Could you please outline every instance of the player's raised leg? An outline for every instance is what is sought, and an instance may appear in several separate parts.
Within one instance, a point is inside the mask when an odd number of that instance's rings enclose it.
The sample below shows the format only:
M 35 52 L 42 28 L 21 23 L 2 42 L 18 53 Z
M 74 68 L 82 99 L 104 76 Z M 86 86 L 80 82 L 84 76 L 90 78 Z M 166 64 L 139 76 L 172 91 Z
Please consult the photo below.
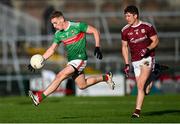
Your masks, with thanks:
M 80 89 L 84 89 L 88 88 L 88 87 L 98 83 L 104 81 L 109 85 L 112 90 L 114 89 L 115 85 L 114 81 L 112 80 L 113 76 L 111 72 L 109 72 L 109 73 L 101 75 L 89 76 L 91 77 L 85 78 L 85 75 L 83 74 L 81 74 L 76 77 L 75 76 L 75 81 L 78 86 Z

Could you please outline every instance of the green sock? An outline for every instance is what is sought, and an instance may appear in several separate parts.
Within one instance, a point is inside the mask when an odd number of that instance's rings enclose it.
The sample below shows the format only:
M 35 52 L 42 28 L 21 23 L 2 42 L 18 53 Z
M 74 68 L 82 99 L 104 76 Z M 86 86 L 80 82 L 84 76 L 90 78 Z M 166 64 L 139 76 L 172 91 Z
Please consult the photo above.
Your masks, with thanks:
M 44 93 L 43 93 L 41 95 L 43 100 L 44 99 L 47 97 Z
M 103 74 L 102 77 L 103 77 L 103 81 L 107 81 L 108 79 L 107 75 L 105 74 Z

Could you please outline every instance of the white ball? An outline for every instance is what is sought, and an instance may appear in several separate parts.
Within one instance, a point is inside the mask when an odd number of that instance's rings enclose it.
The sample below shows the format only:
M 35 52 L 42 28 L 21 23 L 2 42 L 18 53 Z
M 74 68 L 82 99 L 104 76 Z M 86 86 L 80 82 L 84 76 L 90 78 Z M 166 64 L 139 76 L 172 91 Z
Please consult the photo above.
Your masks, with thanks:
M 32 56 L 30 60 L 30 62 L 31 66 L 35 69 L 39 69 L 43 67 L 44 65 L 43 60 L 44 62 L 44 60 L 43 56 L 39 54 L 36 54 Z

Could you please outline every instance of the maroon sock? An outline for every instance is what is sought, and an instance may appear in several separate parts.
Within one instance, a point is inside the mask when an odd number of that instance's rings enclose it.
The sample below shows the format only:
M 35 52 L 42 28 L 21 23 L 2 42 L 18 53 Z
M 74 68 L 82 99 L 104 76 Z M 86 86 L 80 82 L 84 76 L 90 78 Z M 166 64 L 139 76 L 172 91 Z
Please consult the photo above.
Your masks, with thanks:
M 139 116 L 141 111 L 142 110 L 137 109 L 135 109 L 134 113 L 138 114 Z

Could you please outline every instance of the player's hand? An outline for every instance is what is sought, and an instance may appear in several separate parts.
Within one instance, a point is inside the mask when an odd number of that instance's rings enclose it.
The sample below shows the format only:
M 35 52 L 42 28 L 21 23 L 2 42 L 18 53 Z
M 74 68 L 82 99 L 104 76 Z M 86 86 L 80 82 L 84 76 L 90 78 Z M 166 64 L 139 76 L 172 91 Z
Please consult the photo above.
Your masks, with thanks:
M 35 72 L 35 70 L 31 65 L 30 63 L 28 66 L 28 70 L 32 72 Z
M 127 63 L 123 69 L 123 73 L 124 73 L 126 77 L 129 77 L 130 65 L 128 64 Z
M 103 58 L 103 56 L 101 52 L 100 47 L 95 47 L 94 54 L 95 57 L 96 55 L 96 58 L 101 59 Z
M 149 48 L 145 48 L 141 50 L 140 55 L 142 58 L 147 58 L 149 56 L 150 50 Z

